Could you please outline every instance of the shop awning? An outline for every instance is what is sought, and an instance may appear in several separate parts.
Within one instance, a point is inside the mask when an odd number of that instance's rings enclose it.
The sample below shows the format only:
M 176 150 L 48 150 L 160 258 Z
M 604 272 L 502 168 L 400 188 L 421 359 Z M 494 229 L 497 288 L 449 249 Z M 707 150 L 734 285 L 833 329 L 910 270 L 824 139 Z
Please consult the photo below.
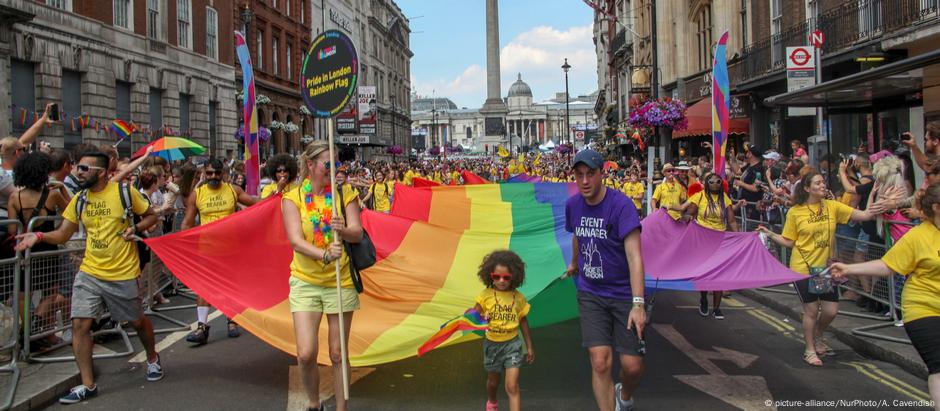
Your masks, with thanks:
M 876 68 L 857 73 L 798 90 L 770 97 L 764 100 L 765 104 L 772 106 L 793 107 L 859 108 L 872 106 L 875 100 L 901 96 L 918 93 L 928 87 L 940 85 L 940 66 L 928 67 L 940 63 L 940 49 L 905 59 Z
M 708 136 L 712 135 L 712 107 L 710 98 L 705 98 L 695 103 L 691 106 L 687 108 L 686 115 L 688 119 L 688 128 L 680 131 L 673 131 L 672 135 L 674 139 L 695 136 Z M 729 134 L 749 134 L 749 119 L 745 118 L 729 120 Z

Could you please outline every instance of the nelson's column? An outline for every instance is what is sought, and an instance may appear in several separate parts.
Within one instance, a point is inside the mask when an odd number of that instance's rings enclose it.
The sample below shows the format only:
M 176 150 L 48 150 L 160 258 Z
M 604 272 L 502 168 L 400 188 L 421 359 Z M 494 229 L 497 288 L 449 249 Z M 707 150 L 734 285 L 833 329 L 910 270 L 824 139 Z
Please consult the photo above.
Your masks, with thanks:
M 500 58 L 498 4 L 498 0 L 486 0 L 486 26 L 487 30 L 486 38 L 487 84 L 487 98 L 479 112 L 484 116 L 484 134 L 483 143 L 487 144 L 494 149 L 497 144 L 505 144 L 505 119 L 508 109 L 501 96 L 500 69 Z

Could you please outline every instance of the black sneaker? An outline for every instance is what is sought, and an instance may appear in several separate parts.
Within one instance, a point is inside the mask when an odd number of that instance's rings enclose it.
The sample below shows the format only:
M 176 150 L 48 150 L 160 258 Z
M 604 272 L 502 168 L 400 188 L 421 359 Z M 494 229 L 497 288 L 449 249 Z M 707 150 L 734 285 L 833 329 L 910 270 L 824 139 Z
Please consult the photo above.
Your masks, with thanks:
M 227 325 L 228 328 L 227 335 L 230 338 L 238 338 L 240 335 L 240 331 L 238 326 L 235 322 L 231 321 L 229 321 Z
M 58 399 L 61 404 L 72 404 L 77 403 L 96 396 L 97 394 L 97 385 L 93 388 L 89 388 L 84 385 L 79 385 L 72 388 L 69 394 Z
M 208 342 L 209 332 L 209 325 L 204 323 L 199 323 L 197 327 L 194 331 L 187 335 L 186 341 L 198 345 L 203 345 Z
M 721 310 L 717 308 L 714 311 L 714 315 L 715 319 L 720 320 L 726 319 L 725 318 Z
M 706 317 L 709 315 L 710 311 L 709 312 L 708 302 L 706 298 L 701 298 L 700 303 L 699 312 L 701 316 Z

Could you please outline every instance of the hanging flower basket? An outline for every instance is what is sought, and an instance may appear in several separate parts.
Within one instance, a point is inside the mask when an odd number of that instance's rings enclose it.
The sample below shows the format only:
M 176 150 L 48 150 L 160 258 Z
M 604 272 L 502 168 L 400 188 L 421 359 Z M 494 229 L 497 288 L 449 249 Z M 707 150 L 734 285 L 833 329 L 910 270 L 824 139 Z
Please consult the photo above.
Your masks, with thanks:
M 259 127 L 259 133 L 258 131 L 260 141 L 266 142 L 271 138 L 271 133 L 269 129 L 265 127 Z M 234 135 L 234 140 L 241 142 L 243 141 L 243 128 L 240 124 Z
M 269 123 L 268 128 L 271 130 L 280 130 L 284 128 L 284 123 L 279 122 L 281 121 L 274 120 Z
M 395 155 L 399 155 L 403 154 L 404 151 L 402 147 L 398 145 L 393 145 L 395 146 L 391 146 L 387 147 L 386 152 L 388 154 Z
M 636 128 L 668 127 L 674 130 L 684 130 L 688 125 L 688 120 L 686 116 L 686 106 L 681 100 L 668 98 L 664 98 L 657 100 L 650 100 L 638 105 L 630 111 L 628 123 L 632 126 Z
M 262 105 L 271 103 L 271 99 L 266 96 L 262 94 L 258 94 L 255 99 L 256 101 L 256 105 Z M 244 93 L 238 93 L 236 96 L 236 100 L 240 102 L 244 100 Z
M 301 107 L 300 105 L 299 112 L 303 115 L 308 116 L 312 116 L 313 114 L 307 107 L 306 105 L 302 105 Z
M 293 134 L 299 131 L 300 129 L 301 128 L 292 122 L 288 122 L 286 123 L 282 123 L 282 130 L 287 134 Z
M 305 146 L 308 144 L 312 143 L 315 139 L 313 136 L 309 135 L 305 135 L 300 139 L 301 143 Z
M 434 146 L 428 150 L 428 154 L 435 156 L 440 155 L 441 151 L 439 146 Z

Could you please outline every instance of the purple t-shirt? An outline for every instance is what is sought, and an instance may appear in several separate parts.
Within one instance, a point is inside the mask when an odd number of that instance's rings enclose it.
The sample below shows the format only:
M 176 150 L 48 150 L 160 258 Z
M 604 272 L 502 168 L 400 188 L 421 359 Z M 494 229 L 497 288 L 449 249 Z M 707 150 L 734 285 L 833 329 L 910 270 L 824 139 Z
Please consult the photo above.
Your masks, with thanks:
M 579 273 L 575 278 L 577 290 L 608 298 L 625 299 L 632 298 L 628 263 L 624 247 L 624 240 L 633 230 L 641 229 L 639 218 L 634 203 L 620 191 L 607 189 L 603 201 L 595 206 L 588 205 L 583 196 L 577 193 L 566 201 L 566 218 L 565 229 L 577 237 L 579 250 L 572 250 L 578 253 Z

